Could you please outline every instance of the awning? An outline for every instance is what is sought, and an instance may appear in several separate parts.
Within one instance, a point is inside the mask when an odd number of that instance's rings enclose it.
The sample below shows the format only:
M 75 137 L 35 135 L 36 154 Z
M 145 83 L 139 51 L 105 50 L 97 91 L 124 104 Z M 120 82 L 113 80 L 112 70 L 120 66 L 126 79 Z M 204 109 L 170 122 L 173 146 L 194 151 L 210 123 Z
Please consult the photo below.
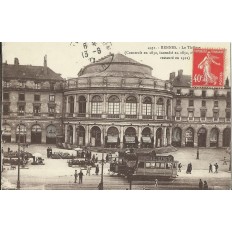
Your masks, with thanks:
M 135 137 L 131 137 L 125 136 L 126 143 L 135 143 Z
M 149 137 L 142 137 L 143 144 L 144 143 L 151 143 L 151 138 Z
M 117 143 L 118 141 L 118 136 L 107 136 L 107 143 Z

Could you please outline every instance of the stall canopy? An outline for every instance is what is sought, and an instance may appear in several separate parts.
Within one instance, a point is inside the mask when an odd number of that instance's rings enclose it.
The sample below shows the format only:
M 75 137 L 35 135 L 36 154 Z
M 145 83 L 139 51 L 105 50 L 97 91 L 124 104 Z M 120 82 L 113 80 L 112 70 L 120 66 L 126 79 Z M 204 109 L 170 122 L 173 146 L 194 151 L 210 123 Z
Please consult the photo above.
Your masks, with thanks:
M 133 137 L 125 136 L 126 143 L 135 143 L 135 137 Z
M 151 143 L 151 138 L 149 137 L 142 137 L 143 143 Z
M 117 143 L 118 141 L 118 136 L 108 136 L 107 138 L 107 142 L 110 143 Z

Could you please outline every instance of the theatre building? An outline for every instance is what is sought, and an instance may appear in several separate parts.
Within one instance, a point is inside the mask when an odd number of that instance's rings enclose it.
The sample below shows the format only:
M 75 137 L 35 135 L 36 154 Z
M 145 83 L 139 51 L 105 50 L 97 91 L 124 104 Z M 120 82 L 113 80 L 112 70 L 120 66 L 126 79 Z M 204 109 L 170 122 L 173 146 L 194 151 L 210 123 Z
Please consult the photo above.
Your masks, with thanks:
M 171 145 L 172 123 L 173 95 L 169 81 L 160 80 L 152 75 L 152 68 L 129 58 L 121 54 L 111 55 L 104 57 L 96 62 L 85 67 L 81 70 L 77 78 L 69 79 L 66 83 L 64 94 L 64 100 L 65 112 L 64 116 L 65 138 L 66 143 L 90 146 L 119 147 L 158 147 Z
M 2 113 L 3 111 L 2 120 L 2 141 L 7 142 L 17 142 L 19 138 L 22 143 L 32 143 L 39 144 L 41 143 L 56 144 L 58 138 L 62 136 L 62 130 L 63 84 L 63 80 L 60 75 L 51 70 L 47 65 L 47 58 L 44 56 L 44 66 L 20 65 L 19 61 L 16 57 L 13 64 L 3 63 L 3 104 Z
M 203 147 L 226 147 L 230 146 L 231 136 L 231 92 L 228 77 L 225 83 L 225 89 L 201 88 L 191 88 L 191 76 L 185 75 L 183 74 L 183 70 L 179 70 L 177 76 L 174 72 L 170 74 L 170 82 L 172 83 L 174 96 L 173 105 L 174 106 L 173 110 L 174 114 L 173 121 L 173 127 L 172 144 L 179 147 L 183 146 L 192 147 L 196 146 Z

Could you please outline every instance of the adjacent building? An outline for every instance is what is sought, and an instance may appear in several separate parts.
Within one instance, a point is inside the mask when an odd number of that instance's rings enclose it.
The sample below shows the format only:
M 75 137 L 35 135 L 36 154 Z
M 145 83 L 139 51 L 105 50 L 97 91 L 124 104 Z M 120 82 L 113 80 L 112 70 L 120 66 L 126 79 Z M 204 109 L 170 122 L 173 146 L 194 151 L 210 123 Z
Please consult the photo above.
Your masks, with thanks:
M 64 142 L 75 145 L 119 148 L 128 147 L 147 147 L 151 148 L 172 145 L 176 146 L 225 147 L 230 146 L 231 130 L 230 126 L 231 114 L 231 102 L 229 82 L 227 78 L 224 89 L 191 88 L 191 76 L 183 75 L 183 70 L 179 70 L 177 75 L 171 72 L 169 80 L 164 81 L 152 76 L 152 67 L 142 64 L 121 54 L 110 54 L 94 63 L 82 68 L 76 78 L 69 78 L 66 82 L 56 73 L 47 67 L 47 59 L 45 55 L 43 66 L 20 65 L 17 57 L 13 65 L 3 64 L 3 96 L 2 139 L 7 142 L 16 142 L 20 136 L 21 142 L 32 143 L 50 143 Z

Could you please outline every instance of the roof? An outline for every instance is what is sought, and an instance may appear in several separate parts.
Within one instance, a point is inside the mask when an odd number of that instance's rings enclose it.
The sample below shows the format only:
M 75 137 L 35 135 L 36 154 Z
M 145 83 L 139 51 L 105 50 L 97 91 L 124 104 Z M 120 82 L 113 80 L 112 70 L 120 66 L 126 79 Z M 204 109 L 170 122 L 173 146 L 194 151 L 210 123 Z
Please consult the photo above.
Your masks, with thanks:
M 140 64 L 140 63 L 119 53 L 115 54 L 111 54 L 104 57 L 103 57 L 95 62 L 96 63 L 125 63 L 136 64 Z
M 173 79 L 172 83 L 173 87 L 190 87 L 191 85 L 191 76 L 189 75 L 180 75 L 182 76 L 177 76 Z
M 3 67 L 3 78 L 6 79 L 37 79 L 48 80 L 46 79 L 61 81 L 64 79 L 59 75 L 61 74 L 56 73 L 48 67 L 47 68 L 47 73 L 44 72 L 45 67 L 41 66 L 23 65 L 19 65 L 5 64 L 4 62 Z

